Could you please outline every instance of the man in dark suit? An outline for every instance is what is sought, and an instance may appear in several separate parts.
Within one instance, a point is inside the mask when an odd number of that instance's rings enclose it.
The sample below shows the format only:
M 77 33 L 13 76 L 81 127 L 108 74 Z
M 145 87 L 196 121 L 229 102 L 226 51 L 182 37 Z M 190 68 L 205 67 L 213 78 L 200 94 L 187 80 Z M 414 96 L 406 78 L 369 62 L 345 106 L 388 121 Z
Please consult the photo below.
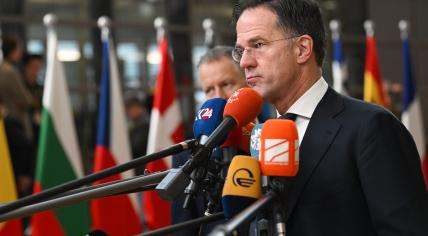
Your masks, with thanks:
M 255 0 L 253 1 L 241 1 L 235 6 L 233 16 L 237 34 L 236 46 L 233 52 L 233 57 L 245 71 L 247 83 L 277 108 L 279 114 L 293 113 L 297 115 L 296 122 L 300 144 L 300 169 L 296 177 L 288 183 L 287 190 L 281 195 L 286 223 L 287 236 L 330 235 L 428 235 L 428 197 L 423 181 L 419 159 L 415 144 L 410 134 L 395 116 L 384 108 L 340 95 L 330 88 L 322 76 L 321 68 L 325 52 L 325 33 L 319 6 L 311 0 L 273 0 L 267 1 Z

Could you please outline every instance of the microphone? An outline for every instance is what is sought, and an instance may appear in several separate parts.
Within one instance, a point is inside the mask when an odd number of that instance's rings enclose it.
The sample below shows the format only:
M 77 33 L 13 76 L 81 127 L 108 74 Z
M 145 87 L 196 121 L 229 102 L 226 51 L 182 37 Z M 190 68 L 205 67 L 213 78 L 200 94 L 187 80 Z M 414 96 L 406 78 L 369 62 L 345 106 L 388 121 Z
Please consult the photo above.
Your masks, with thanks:
M 207 100 L 200 108 L 195 118 L 194 126 L 193 127 L 193 131 L 195 139 L 199 140 L 201 145 L 205 143 L 209 136 L 221 122 L 223 118 L 223 114 L 224 108 L 226 104 L 226 100 L 222 98 L 212 98 L 214 99 Z
M 230 219 L 261 197 L 262 193 L 261 188 L 260 176 L 261 174 L 259 164 L 257 160 L 249 156 L 238 155 L 233 158 L 228 171 L 222 194 L 222 203 L 224 214 L 226 219 Z
M 261 174 L 270 177 L 268 187 L 270 188 L 265 195 L 235 216 L 224 224 L 218 226 L 209 234 L 210 236 L 225 235 L 230 235 L 237 227 L 260 214 L 265 209 L 279 199 L 280 194 L 284 192 L 284 186 L 278 179 L 282 177 L 291 177 L 296 175 L 298 170 L 298 151 L 297 130 L 293 121 L 287 120 L 270 119 L 266 121 L 262 126 L 260 134 L 260 159 L 259 163 L 261 168 Z M 273 213 L 267 212 L 274 216 L 277 235 L 285 235 L 285 224 L 284 217 L 277 204 L 273 209 Z M 258 154 L 257 136 L 259 132 L 257 125 L 253 130 L 251 150 L 254 154 Z M 265 224 L 262 228 L 262 235 L 270 235 Z M 224 204 L 224 211 L 226 216 L 226 209 L 228 209 L 228 205 Z M 235 204 L 240 206 L 239 203 Z
M 260 140 L 260 162 L 262 173 L 267 176 L 296 176 L 299 166 L 299 155 L 298 151 L 299 143 L 297 129 L 295 124 L 293 121 L 284 119 L 271 119 L 266 121 L 261 131 Z
M 226 100 L 222 98 L 213 98 L 205 102 L 198 111 L 195 120 L 193 128 L 194 137 L 203 145 L 211 134 L 215 129 L 221 122 L 223 118 L 223 113 L 226 102 Z M 183 203 L 183 208 L 188 208 L 190 202 L 191 196 L 197 191 L 198 185 L 192 179 L 189 185 L 185 188 L 185 192 L 186 196 Z
M 250 150 L 251 156 L 257 159 L 258 161 L 260 154 L 260 137 L 262 128 L 264 124 L 264 123 L 260 124 L 256 124 L 252 130 L 251 132 L 250 143 Z
M 225 142 L 221 146 L 223 154 L 223 162 L 229 163 L 235 155 L 244 153 L 249 155 L 250 151 L 250 146 L 251 130 L 255 127 L 254 123 L 251 122 L 246 125 L 241 127 L 235 127 L 229 134 Z M 227 170 L 223 173 L 226 174 Z
M 207 139 L 204 145 L 200 145 L 197 151 L 193 154 L 191 159 L 186 162 L 181 168 L 171 171 L 161 182 L 156 188 L 156 190 L 162 199 L 168 200 L 172 200 L 189 184 L 190 180 L 189 175 L 198 167 L 207 167 L 209 159 L 208 157 L 215 146 L 219 145 L 221 142 L 235 126 L 241 127 L 255 119 L 258 113 L 260 112 L 262 104 L 262 98 L 256 91 L 250 88 L 242 88 L 234 92 L 228 100 L 225 107 L 222 121 L 219 125 Z M 196 182 L 200 181 L 201 177 L 193 179 Z
M 284 119 L 272 119 L 267 121 L 266 121 L 261 130 L 260 139 L 260 163 L 262 174 L 266 176 L 271 177 L 268 182 L 269 187 L 280 196 L 285 190 L 284 184 L 279 177 L 292 177 L 296 175 L 299 167 L 299 154 L 298 150 L 299 144 L 297 129 L 295 124 L 293 121 Z M 285 222 L 283 214 L 279 207 L 274 207 L 273 210 L 274 219 L 277 235 L 285 235 Z

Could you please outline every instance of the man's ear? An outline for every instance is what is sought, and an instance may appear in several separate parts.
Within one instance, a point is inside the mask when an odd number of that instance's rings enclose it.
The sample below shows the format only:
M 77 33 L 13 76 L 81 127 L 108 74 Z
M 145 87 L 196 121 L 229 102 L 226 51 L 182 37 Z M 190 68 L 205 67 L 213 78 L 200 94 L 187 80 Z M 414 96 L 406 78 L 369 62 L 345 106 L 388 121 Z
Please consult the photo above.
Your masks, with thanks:
M 297 63 L 301 64 L 305 63 L 309 60 L 313 53 L 313 42 L 312 38 L 308 35 L 301 35 L 295 42 L 296 47 L 297 45 Z

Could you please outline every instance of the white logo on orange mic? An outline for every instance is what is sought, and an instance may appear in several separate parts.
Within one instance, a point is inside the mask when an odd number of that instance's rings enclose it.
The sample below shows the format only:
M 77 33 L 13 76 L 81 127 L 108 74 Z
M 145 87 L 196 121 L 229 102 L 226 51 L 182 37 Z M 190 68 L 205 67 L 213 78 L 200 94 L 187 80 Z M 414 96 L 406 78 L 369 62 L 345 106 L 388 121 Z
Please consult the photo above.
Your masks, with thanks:
M 239 97 L 240 91 L 242 89 L 239 89 L 233 93 L 229 98 L 227 101 L 227 103 L 230 103 L 228 104 L 236 102 L 239 98 L 238 95 Z
M 266 164 L 272 163 L 279 164 L 288 164 L 289 160 L 289 144 L 288 140 L 284 139 L 266 139 L 265 142 L 265 150 L 263 150 L 265 154 L 264 156 L 265 156 L 264 160 Z

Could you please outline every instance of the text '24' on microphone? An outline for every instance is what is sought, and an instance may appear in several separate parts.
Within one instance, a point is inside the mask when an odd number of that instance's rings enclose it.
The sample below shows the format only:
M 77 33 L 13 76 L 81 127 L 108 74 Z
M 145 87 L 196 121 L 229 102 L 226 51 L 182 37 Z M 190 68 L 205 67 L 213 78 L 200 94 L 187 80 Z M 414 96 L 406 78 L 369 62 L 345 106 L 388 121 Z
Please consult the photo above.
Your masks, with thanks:
M 222 121 L 219 125 L 207 139 L 204 145 L 200 145 L 197 151 L 193 154 L 191 159 L 186 162 L 184 166 L 168 174 L 155 189 L 163 200 L 174 200 L 180 192 L 190 183 L 190 175 L 197 167 L 201 167 L 205 168 L 209 160 L 209 156 L 214 147 L 220 144 L 229 133 L 235 126 L 241 127 L 249 123 L 254 120 L 260 111 L 262 106 L 262 98 L 256 91 L 250 88 L 242 88 L 233 93 L 232 95 L 228 100 L 225 107 Z

